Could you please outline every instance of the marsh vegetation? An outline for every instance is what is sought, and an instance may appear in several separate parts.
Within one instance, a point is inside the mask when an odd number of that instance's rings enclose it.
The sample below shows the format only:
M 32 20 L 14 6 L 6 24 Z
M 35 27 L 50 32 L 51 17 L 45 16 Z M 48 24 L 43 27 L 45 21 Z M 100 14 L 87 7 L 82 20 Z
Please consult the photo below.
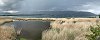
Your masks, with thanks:
M 47 24 L 47 21 L 46 23 L 44 22 L 40 22 L 40 20 L 38 24 L 38 22 L 33 23 L 32 21 L 30 22 L 26 21 L 28 22 L 23 22 L 25 21 L 21 22 L 17 22 L 17 24 L 15 23 L 17 26 L 16 27 L 18 27 L 22 26 L 24 27 L 20 27 L 23 29 L 19 31 L 15 29 L 15 27 L 11 26 L 6 26 L 4 25 L 0 26 L 0 40 L 17 40 L 15 39 L 23 40 L 95 40 L 99 39 L 100 33 L 100 29 L 98 28 L 100 28 L 99 24 L 100 26 L 100 22 L 98 21 L 99 22 L 94 22 L 88 21 L 90 22 L 86 21 L 81 22 L 75 21 L 54 21 L 50 23 Z M 50 27 L 49 29 L 45 29 L 48 27 L 45 27 L 49 25 Z M 18 32 L 21 32 L 21 34 L 16 33 Z M 22 34 L 25 33 L 24 35 Z M 27 35 L 25 34 L 28 33 Z M 41 23 L 41 27 L 40 25 Z M 28 36 L 28 39 L 27 38 Z M 33 39 L 30 39 L 31 38 Z

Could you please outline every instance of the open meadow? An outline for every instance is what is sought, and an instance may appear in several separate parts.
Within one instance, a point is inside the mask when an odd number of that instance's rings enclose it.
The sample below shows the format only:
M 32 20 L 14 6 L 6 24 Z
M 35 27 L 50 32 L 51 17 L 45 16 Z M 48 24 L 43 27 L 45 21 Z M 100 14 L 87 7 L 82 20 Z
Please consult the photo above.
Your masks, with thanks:
M 100 25 L 99 27 L 100 23 L 99 20 L 100 22 L 100 20 L 95 18 L 89 18 L 91 19 L 87 18 L 78 18 L 74 19 L 60 18 L 47 18 L 47 20 L 52 20 L 54 21 L 50 21 L 50 28 L 46 30 L 43 31 L 41 37 L 42 38 L 38 40 L 97 40 L 98 39 L 99 40 L 100 32 L 100 28 L 99 30 Z M 18 36 L 20 36 L 17 32 L 13 26 L 5 26 L 6 23 L 13 22 L 13 19 L 2 19 L 4 18 L 0 19 L 1 20 L 0 23 L 1 24 L 3 25 L 0 25 L 0 40 L 14 40 L 18 39 L 17 35 Z M 21 40 L 29 40 L 24 38 L 23 38 L 19 38 Z M 40 18 L 39 21 L 41 19 L 42 20 L 46 20 L 46 18 Z M 39 18 L 35 19 L 33 20 L 39 20 L 37 19 Z M 31 17 L 30 20 L 32 20 Z M 98 29 L 95 29 L 96 28 Z

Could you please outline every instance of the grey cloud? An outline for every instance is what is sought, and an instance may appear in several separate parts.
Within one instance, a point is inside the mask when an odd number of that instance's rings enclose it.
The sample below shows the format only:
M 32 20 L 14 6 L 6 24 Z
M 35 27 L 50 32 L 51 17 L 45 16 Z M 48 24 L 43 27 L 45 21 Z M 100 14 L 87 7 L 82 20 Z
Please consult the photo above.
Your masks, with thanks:
M 83 9 L 87 9 L 82 7 L 83 5 L 85 5 L 86 3 L 89 3 L 89 2 L 96 2 L 100 0 L 25 0 L 25 1 L 23 1 L 23 3 L 22 3 L 22 8 L 21 11 L 27 11 L 27 12 L 30 12 L 30 11 L 37 11 L 37 10 L 53 10 L 53 11 L 60 11 L 60 10 L 64 10 L 67 11 L 67 10 L 73 10 L 74 11 L 74 10 L 79 10 L 80 7 L 81 9 L 83 8 Z M 82 8 L 81 7 L 82 7 Z
M 20 4 L 16 4 L 17 2 L 19 2 L 19 0 L 16 0 L 15 2 L 10 3 L 9 5 L 8 4 L 6 6 L 3 6 L 4 7 L 4 9 L 7 9 L 8 10 L 8 9 L 18 9 L 21 13 L 30 13 L 34 11 L 41 11 L 41 10 L 44 10 L 44 11 L 69 11 L 70 9 L 71 11 L 89 11 L 89 12 L 93 12 L 93 13 L 99 13 L 96 11 L 99 10 L 100 8 L 99 8 L 99 5 L 100 3 L 99 4 L 100 0 L 24 0 L 22 2 L 20 2 Z M 12 3 L 15 3 L 15 4 L 12 4 Z M 13 8 L 13 5 L 15 5 Z M 2 7 L 0 7 L 1 9 Z M 21 7 L 20 9 L 19 7 Z M 18 6 L 15 6 L 18 5 Z M 9 3 L 9 2 L 8 2 Z M 19 9 L 18 8 L 19 8 Z M 90 11 L 89 11 L 90 10 Z
M 19 4 L 20 1 L 23 1 L 21 0 L 0 0 L 0 9 L 5 11 L 10 10 L 14 10 L 18 9 L 20 5 Z

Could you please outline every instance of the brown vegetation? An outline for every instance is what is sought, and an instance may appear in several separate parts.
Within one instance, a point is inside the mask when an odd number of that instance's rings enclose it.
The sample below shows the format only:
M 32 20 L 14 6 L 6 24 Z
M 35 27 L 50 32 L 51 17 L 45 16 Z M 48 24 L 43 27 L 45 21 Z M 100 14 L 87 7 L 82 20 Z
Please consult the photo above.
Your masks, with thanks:
M 15 39 L 16 35 L 14 27 L 4 26 L 0 26 L 0 40 L 15 40 L 16 38 Z
M 91 25 L 92 26 L 93 26 L 97 24 L 96 22 L 74 22 L 60 21 L 54 21 L 56 22 L 52 22 L 51 25 L 52 28 L 43 32 L 42 40 L 88 40 L 85 36 L 92 33 L 91 32 L 89 29 Z
M 43 32 L 42 39 L 43 40 L 88 40 L 85 36 L 85 35 L 90 34 L 91 34 L 90 29 L 89 31 L 90 26 L 96 25 L 98 21 L 99 23 L 100 19 L 92 18 L 69 18 L 71 19 L 63 18 L 24 18 L 18 19 L 20 18 L 16 19 L 12 19 L 0 18 L 0 40 L 15 40 L 16 38 L 16 33 L 14 27 L 5 26 L 1 26 L 2 24 L 14 21 L 15 20 L 45 20 L 54 21 L 50 23 L 52 24 L 50 24 L 52 28 Z M 20 31 L 17 32 L 20 33 Z

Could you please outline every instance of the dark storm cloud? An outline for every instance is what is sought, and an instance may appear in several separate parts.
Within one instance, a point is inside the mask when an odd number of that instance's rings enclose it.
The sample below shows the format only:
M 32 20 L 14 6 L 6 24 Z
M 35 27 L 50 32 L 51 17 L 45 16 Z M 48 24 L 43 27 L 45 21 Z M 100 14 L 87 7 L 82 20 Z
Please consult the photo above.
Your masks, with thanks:
M 95 13 L 96 11 L 94 11 L 98 9 L 96 8 L 100 6 L 98 4 L 100 4 L 99 1 L 100 3 L 100 0 L 24 0 L 22 4 L 22 9 L 19 11 L 25 11 L 29 12 L 34 11 L 66 11 L 70 10 L 74 11 L 78 10 L 76 11 L 87 11 Z M 99 7 L 98 11 L 100 9 Z M 97 13 L 98 13 L 99 12 L 97 12 Z
M 99 5 L 100 4 L 99 2 L 100 2 L 100 0 L 23 0 L 22 2 L 20 2 L 21 0 L 0 0 L 0 10 L 16 10 L 16 9 L 19 10 L 21 13 L 26 13 L 26 12 L 29 13 L 30 12 L 30 13 L 34 11 L 68 11 L 71 10 L 71 11 L 89 11 L 90 12 L 96 13 L 96 14 L 100 12 L 98 10 L 100 10 L 99 6 L 100 7 Z M 20 7 L 22 7 L 20 8 Z M 20 3 L 19 2 L 20 2 Z
M 15 10 L 19 8 L 20 5 L 19 4 L 20 1 L 23 1 L 21 0 L 0 0 L 0 10 L 5 11 L 11 10 Z

